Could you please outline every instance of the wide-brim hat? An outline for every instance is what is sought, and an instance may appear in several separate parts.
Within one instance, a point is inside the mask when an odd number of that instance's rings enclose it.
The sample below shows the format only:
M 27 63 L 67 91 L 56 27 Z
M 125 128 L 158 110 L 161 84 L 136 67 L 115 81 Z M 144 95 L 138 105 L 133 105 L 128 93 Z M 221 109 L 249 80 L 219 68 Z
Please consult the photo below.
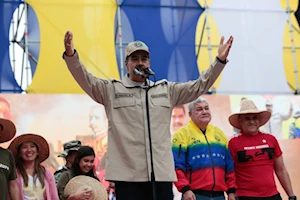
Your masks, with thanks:
M 243 100 L 239 113 L 235 113 L 230 116 L 229 119 L 230 124 L 234 127 L 238 129 L 241 129 L 241 125 L 239 121 L 239 117 L 240 115 L 249 114 L 258 114 L 259 116 L 259 127 L 260 127 L 267 123 L 269 120 L 271 116 L 271 114 L 269 111 L 263 110 L 258 110 L 256 106 L 253 101 L 249 100 L 245 100 L 244 102 Z
M 91 190 L 92 192 L 92 198 L 88 199 L 91 200 L 106 200 L 108 199 L 107 192 L 105 188 L 101 183 L 101 182 L 91 177 L 83 175 L 80 175 L 73 178 L 69 181 L 65 187 L 64 191 L 64 195 L 70 195 L 86 190 Z
M 13 154 L 16 159 L 18 158 L 18 150 L 20 145 L 25 142 L 32 142 L 36 144 L 38 149 L 38 151 L 39 161 L 42 162 L 46 160 L 49 156 L 49 145 L 47 141 L 41 136 L 36 134 L 30 133 L 25 133 L 27 134 L 23 134 L 15 138 L 11 143 L 8 148 Z
M 7 119 L 1 118 L 0 119 L 0 126 L 1 124 L 2 128 L 0 128 L 0 143 L 2 143 L 6 142 L 10 140 L 15 136 L 16 132 L 16 128 L 13 122 Z

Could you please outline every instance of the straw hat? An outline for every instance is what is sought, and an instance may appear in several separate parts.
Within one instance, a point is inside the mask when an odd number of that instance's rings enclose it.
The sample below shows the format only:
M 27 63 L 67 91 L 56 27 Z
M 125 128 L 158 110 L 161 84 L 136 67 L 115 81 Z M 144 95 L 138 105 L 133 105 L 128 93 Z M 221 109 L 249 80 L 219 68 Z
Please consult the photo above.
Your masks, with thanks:
M 13 122 L 9 120 L 2 118 L 0 118 L 0 143 L 2 143 L 6 142 L 10 140 L 15 136 L 16 132 L 16 128 Z
M 40 162 L 42 162 L 48 158 L 49 156 L 49 146 L 46 140 L 42 136 L 30 133 L 26 133 L 28 134 L 23 134 L 15 138 L 11 143 L 8 148 L 13 154 L 15 158 L 17 158 L 19 157 L 18 152 L 19 147 L 22 143 L 27 142 L 32 142 L 36 144 L 38 148 L 38 154 Z
M 75 194 L 79 192 L 81 192 L 85 190 L 92 190 L 92 197 L 88 200 L 106 200 L 108 199 L 107 192 L 103 185 L 97 180 L 91 177 L 82 175 L 80 175 L 71 179 L 67 184 L 64 190 L 64 195 L 70 195 Z
M 262 126 L 267 123 L 271 116 L 271 114 L 270 112 L 265 110 L 263 111 L 258 110 L 256 106 L 253 101 L 249 100 L 245 100 L 244 102 L 243 100 L 239 113 L 232 114 L 229 118 L 229 121 L 232 126 L 238 129 L 241 129 L 241 126 L 239 122 L 239 116 L 245 114 L 259 114 L 259 119 L 260 125 L 258 126 Z

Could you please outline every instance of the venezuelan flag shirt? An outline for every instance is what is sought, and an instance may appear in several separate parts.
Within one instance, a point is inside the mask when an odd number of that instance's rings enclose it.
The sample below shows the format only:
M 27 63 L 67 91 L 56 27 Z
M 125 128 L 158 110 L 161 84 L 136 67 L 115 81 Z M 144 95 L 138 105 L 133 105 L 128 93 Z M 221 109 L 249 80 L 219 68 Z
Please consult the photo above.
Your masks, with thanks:
M 226 191 L 229 189 L 236 188 L 234 170 L 234 166 L 232 158 L 228 149 L 226 136 L 220 129 L 212 125 L 208 125 L 204 133 L 194 123 L 192 120 L 187 125 L 178 130 L 175 134 L 172 140 L 172 148 L 175 164 L 175 168 L 178 181 L 175 184 L 179 191 L 184 191 L 187 189 L 196 190 L 198 189 L 210 191 Z

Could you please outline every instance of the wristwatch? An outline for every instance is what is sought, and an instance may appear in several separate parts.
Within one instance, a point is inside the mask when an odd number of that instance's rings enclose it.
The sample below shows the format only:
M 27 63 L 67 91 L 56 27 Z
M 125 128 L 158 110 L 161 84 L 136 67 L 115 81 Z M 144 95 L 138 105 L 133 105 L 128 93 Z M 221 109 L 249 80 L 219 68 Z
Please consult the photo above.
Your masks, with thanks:
M 292 200 L 297 200 L 297 198 L 294 194 L 294 196 L 289 196 L 289 198 L 287 199 Z

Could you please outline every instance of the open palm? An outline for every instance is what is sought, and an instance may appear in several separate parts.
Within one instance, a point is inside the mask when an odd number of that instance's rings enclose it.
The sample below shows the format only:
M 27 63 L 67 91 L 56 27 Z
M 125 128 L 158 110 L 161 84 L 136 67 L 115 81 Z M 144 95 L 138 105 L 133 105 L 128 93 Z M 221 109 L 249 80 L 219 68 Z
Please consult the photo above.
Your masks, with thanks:
M 233 38 L 231 35 L 230 38 L 226 41 L 228 42 L 224 43 L 224 38 L 222 35 L 220 42 L 218 50 L 218 58 L 223 61 L 225 61 L 226 60 L 228 55 L 233 42 Z

